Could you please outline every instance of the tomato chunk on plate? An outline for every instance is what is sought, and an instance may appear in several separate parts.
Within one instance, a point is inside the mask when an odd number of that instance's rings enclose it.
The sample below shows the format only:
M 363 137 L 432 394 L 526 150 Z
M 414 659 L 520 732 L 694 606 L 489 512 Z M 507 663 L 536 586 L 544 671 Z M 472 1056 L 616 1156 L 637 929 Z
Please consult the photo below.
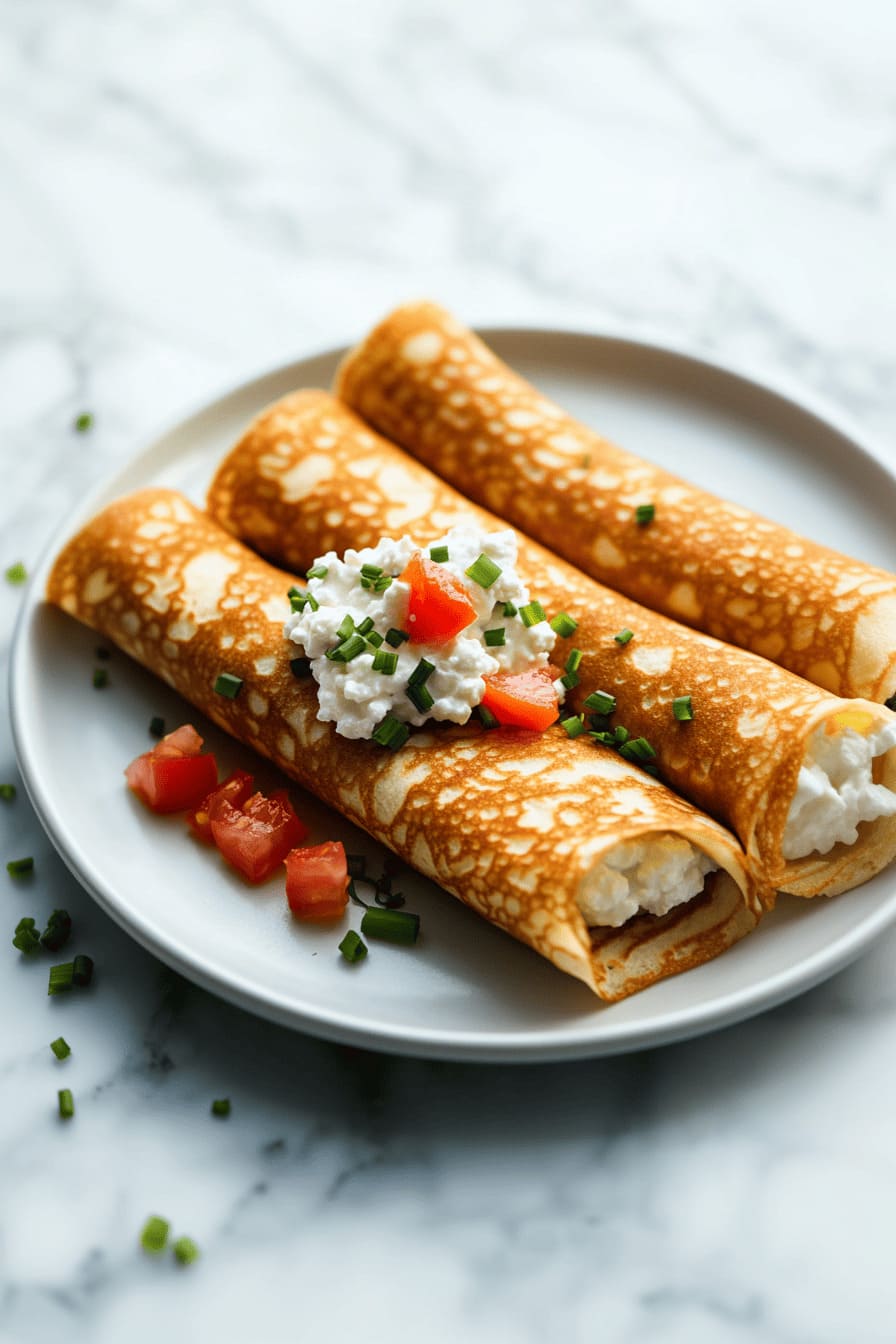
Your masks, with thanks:
M 214 840 L 211 827 L 211 818 L 219 801 L 226 800 L 240 809 L 252 793 L 254 781 L 251 775 L 238 768 L 231 775 L 208 794 L 199 806 L 190 812 L 187 819 L 193 834 L 206 843 L 213 844 Z
M 331 920 L 342 916 L 348 903 L 348 874 L 345 850 L 342 842 L 326 842 L 316 846 L 293 849 L 286 857 L 286 893 L 290 909 L 296 917 L 307 920 Z
M 184 725 L 161 740 L 152 750 L 137 757 L 124 771 L 128 785 L 147 807 L 159 815 L 196 808 L 217 783 L 217 763 L 213 753 L 200 754 L 203 740 L 191 725 Z
M 217 799 L 210 814 L 210 827 L 215 844 L 226 860 L 252 884 L 266 881 L 285 859 L 290 850 L 307 837 L 307 830 L 295 813 L 288 800 L 266 796 L 258 791 L 237 808 L 227 797 Z
M 440 564 L 416 553 L 399 577 L 410 586 L 409 604 L 406 629 L 414 643 L 440 644 L 447 643 L 476 620 L 477 612 L 462 582 Z
M 555 668 L 548 666 L 531 668 L 519 673 L 499 672 L 485 678 L 485 693 L 481 702 L 495 717 L 501 725 L 544 731 L 558 718 L 558 695 L 553 683 L 558 674 Z

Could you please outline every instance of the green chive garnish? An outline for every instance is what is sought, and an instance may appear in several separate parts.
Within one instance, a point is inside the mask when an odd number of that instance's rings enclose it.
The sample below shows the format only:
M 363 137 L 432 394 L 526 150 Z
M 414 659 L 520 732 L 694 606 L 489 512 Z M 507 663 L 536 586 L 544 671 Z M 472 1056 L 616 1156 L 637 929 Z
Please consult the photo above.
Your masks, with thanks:
M 65 1060 L 71 1053 L 71 1048 L 62 1036 L 51 1042 L 50 1047 L 57 1060 Z
M 233 700 L 239 695 L 243 685 L 243 679 L 233 674 L 225 672 L 218 675 L 214 684 L 214 691 L 226 698 Z
M 409 683 L 405 690 L 405 694 L 420 713 L 426 714 L 434 705 L 434 699 L 426 686 L 421 683 Z
M 50 968 L 47 992 L 50 996 L 69 991 L 73 988 L 74 963 L 70 962 L 57 965 Z
M 374 580 L 382 576 L 384 570 L 380 566 L 369 564 L 363 564 L 360 572 L 363 577 L 367 579 Z
M 95 689 L 100 689 L 107 687 L 109 683 L 109 674 L 107 668 L 95 668 L 93 672 L 92 683 Z
M 639 737 L 623 742 L 619 747 L 620 755 L 627 760 L 638 763 L 651 761 L 656 758 L 656 752 L 645 738 Z
M 561 726 L 570 738 L 574 738 L 586 731 L 584 717 L 580 715 L 571 717 L 561 721 Z
M 94 970 L 94 962 L 89 956 L 81 954 L 74 957 L 72 977 L 74 985 L 81 987 L 86 987 L 91 983 Z
M 356 963 L 362 960 L 367 956 L 368 948 L 355 930 L 349 930 L 339 944 L 338 949 L 346 961 L 350 963 Z
M 430 662 L 425 658 L 421 658 L 409 677 L 408 682 L 409 685 L 420 685 L 424 684 L 435 670 L 435 665 Z
M 296 589 L 295 591 L 290 590 L 290 605 L 293 612 L 303 612 L 306 606 L 310 606 L 312 611 L 319 611 L 320 605 L 316 598 L 311 593 Z
M 578 622 L 566 613 L 561 611 L 554 616 L 550 622 L 550 626 L 560 637 L 567 638 L 571 636 L 577 630 Z
M 617 744 L 613 733 L 608 731 L 591 731 L 590 736 L 595 740 L 604 745 L 615 748 Z
M 63 909 L 54 909 L 50 916 L 40 941 L 47 950 L 57 952 L 68 942 L 72 929 L 72 921 L 68 912 Z
M 486 729 L 494 729 L 500 726 L 498 720 L 488 708 L 481 704 L 477 708 L 477 713 L 482 725 Z
M 293 675 L 298 678 L 306 678 L 312 676 L 311 661 L 308 657 L 298 657 L 290 660 L 290 668 Z
M 347 613 L 343 618 L 336 632 L 336 634 L 340 642 L 344 642 L 353 634 L 355 629 L 353 618 Z
M 8 861 L 6 865 L 7 871 L 10 875 L 15 877 L 22 876 L 34 870 L 34 860 L 32 856 L 22 858 Z
M 584 701 L 584 708 L 603 715 L 610 715 L 615 712 L 617 704 L 616 698 L 610 694 L 599 690 L 590 694 Z
M 618 725 L 613 731 L 614 742 L 618 745 L 625 744 L 628 740 L 630 735 L 628 729 L 621 725 Z
M 327 651 L 326 657 L 332 661 L 348 663 L 365 651 L 366 647 L 366 642 L 363 636 L 354 633 L 335 648 Z
M 92 413 L 86 412 L 82 412 L 76 418 L 74 422 L 74 429 L 79 433 L 87 432 L 93 426 L 93 417 Z
M 58 1110 L 60 1118 L 65 1119 L 69 1119 L 73 1118 L 75 1111 L 73 1095 L 70 1089 L 63 1089 L 58 1091 Z
M 153 716 L 150 721 L 148 730 L 150 735 L 155 738 L 162 738 L 165 734 L 165 720 L 160 716 Z
M 630 629 L 626 627 L 614 636 L 615 642 L 622 646 L 626 645 L 633 637 L 634 632 Z
M 7 802 L 15 801 L 16 796 L 16 787 L 10 783 L 2 783 L 0 786 L 0 800 Z
M 231 1110 L 231 1102 L 229 1098 L 217 1098 L 212 1101 L 210 1109 L 211 1114 L 219 1118 L 224 1118 L 229 1117 Z
M 543 607 L 537 600 L 534 600 L 519 609 L 519 615 L 524 625 L 528 628 L 546 620 L 546 614 Z
M 681 722 L 693 721 L 693 712 L 691 695 L 686 695 L 675 698 L 672 703 L 672 708 L 675 719 Z
M 485 645 L 489 647 L 497 647 L 504 646 L 506 642 L 506 631 L 504 627 L 490 629 L 485 631 L 483 637 Z
M 446 563 L 449 559 L 449 551 L 446 545 L 437 546 L 431 547 L 429 553 L 432 560 L 438 563 Z
M 465 574 L 480 586 L 487 590 L 500 577 L 502 570 L 490 557 L 483 553 L 465 570 Z
M 573 648 L 569 654 L 565 666 L 565 670 L 569 673 L 577 673 L 583 657 L 583 651 Z
M 372 587 L 374 592 L 381 593 L 387 590 L 393 581 L 392 576 L 382 575 L 374 581 Z
M 309 579 L 318 578 L 322 579 L 326 577 L 328 572 L 328 567 L 324 565 L 316 565 L 306 571 L 306 578 Z
M 398 661 L 398 656 L 395 652 L 378 649 L 373 658 L 372 670 L 387 675 L 393 675 L 397 669 Z
M 420 921 L 419 916 L 408 912 L 371 907 L 366 910 L 361 922 L 361 932 L 366 936 L 404 945 L 413 945 L 416 941 L 419 933 Z
M 394 648 L 398 647 L 404 642 L 409 641 L 410 637 L 407 633 L 392 626 L 387 632 L 385 638 L 386 642 Z
M 397 750 L 406 742 L 410 734 L 409 726 L 390 714 L 385 717 L 372 734 L 372 739 L 379 744 L 392 750 Z
M 573 690 L 579 683 L 580 678 L 577 672 L 573 671 L 564 673 L 565 674 L 558 679 L 565 690 Z
M 35 926 L 35 919 L 28 917 L 20 919 L 15 929 L 12 945 L 25 955 L 30 955 L 38 951 L 40 947 L 40 937 Z
M 178 1262 L 183 1265 L 190 1265 L 200 1257 L 200 1251 L 198 1246 L 190 1237 L 182 1236 L 175 1241 L 172 1247 L 173 1253 Z
M 635 517 L 636 521 L 639 526 L 644 526 L 653 521 L 655 514 L 655 506 L 651 503 L 645 503 L 637 506 L 635 510 Z
M 169 1222 L 160 1216 L 153 1215 L 148 1218 L 141 1232 L 140 1243 L 144 1251 L 154 1254 L 158 1254 L 164 1250 L 166 1245 L 169 1231 Z
M 373 617 L 368 616 L 361 621 L 356 627 L 356 632 L 360 635 L 367 637 L 373 629 L 374 625 Z M 342 637 L 347 639 L 347 635 Z
M 503 615 L 508 618 L 512 618 L 518 614 L 516 606 L 510 600 L 503 603 Z
M 367 635 L 367 640 L 368 646 L 372 646 L 376 649 L 380 648 L 384 642 L 383 637 L 378 632 L 374 630 Z
M 27 580 L 27 571 L 25 565 L 21 562 L 16 562 L 5 569 L 5 577 L 7 582 L 14 585 L 21 585 Z
M 304 590 L 296 585 L 292 585 L 287 592 L 287 596 L 291 599 L 295 597 L 300 597 L 304 596 Z

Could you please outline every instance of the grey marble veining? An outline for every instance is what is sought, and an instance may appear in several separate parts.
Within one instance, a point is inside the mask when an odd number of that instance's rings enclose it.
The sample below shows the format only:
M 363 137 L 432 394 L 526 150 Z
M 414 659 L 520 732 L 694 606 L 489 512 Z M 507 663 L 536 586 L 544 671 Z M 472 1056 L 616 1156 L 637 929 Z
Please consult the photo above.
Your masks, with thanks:
M 403 296 L 434 295 L 474 322 L 558 322 L 652 332 L 789 377 L 847 409 L 885 444 L 896 434 L 896 266 L 896 111 L 892 75 L 896 11 L 882 0 L 837 4 L 636 0 L 477 4 L 170 0 L 0 0 L 0 434 L 2 561 L 33 560 L 74 499 L 134 452 L 152 430 L 236 377 L 355 335 Z M 90 1344 L 157 1339 L 467 1341 L 663 1341 L 669 1344 L 882 1344 L 896 1337 L 892 1236 L 896 934 L 827 985 L 760 1019 L 689 1044 L 620 1059 L 551 1067 L 489 1068 L 392 1059 L 323 1044 L 257 1021 L 173 976 L 116 929 L 56 859 L 22 795 L 0 809 L 3 855 L 36 854 L 34 879 L 3 879 L 4 928 L 65 903 L 98 966 L 95 988 L 63 1004 L 45 997 L 45 972 L 3 948 L 0 981 L 0 1342 L 38 1344 L 66 1336 Z M 136 1234 L 152 1210 L 200 1242 L 204 1257 L 187 1271 L 140 1256 Z M 0 652 L 5 660 L 20 594 L 0 584 Z M 75 1090 L 76 1120 L 56 1120 L 56 1088 Z M 8 724 L 0 728 L 0 777 L 15 778 Z M 57 1064 L 47 1043 L 62 1031 L 75 1053 Z M 73 416 L 88 408 L 97 418 L 89 435 L 73 434 Z M 216 1095 L 234 1100 L 228 1121 L 208 1115 Z

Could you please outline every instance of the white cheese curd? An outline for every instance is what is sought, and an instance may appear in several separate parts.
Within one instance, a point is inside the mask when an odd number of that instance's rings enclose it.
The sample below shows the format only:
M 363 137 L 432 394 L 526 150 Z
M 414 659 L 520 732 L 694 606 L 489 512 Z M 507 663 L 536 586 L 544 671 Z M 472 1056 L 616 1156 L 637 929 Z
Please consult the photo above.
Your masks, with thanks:
M 602 856 L 600 863 L 583 879 L 575 900 L 589 927 L 618 927 L 640 911 L 661 916 L 673 908 L 690 900 L 703 890 L 706 876 L 717 868 L 712 859 L 683 837 L 668 833 L 660 833 L 640 840 L 621 843 Z
M 310 604 L 287 618 L 285 636 L 303 649 L 318 687 L 320 721 L 335 723 L 337 732 L 348 738 L 369 738 L 387 714 L 417 727 L 430 719 L 464 724 L 485 693 L 484 677 L 500 671 L 516 672 L 547 664 L 557 636 L 546 620 L 527 628 L 518 616 L 505 617 L 502 608 L 507 601 L 519 609 L 531 600 L 516 571 L 517 540 L 512 530 L 490 533 L 467 525 L 455 527 L 432 546 L 446 546 L 450 558 L 441 566 L 461 582 L 476 611 L 477 619 L 450 641 L 439 645 L 415 642 L 407 620 L 409 585 L 396 577 L 383 593 L 361 587 L 362 565 L 379 566 L 385 575 L 398 576 L 417 552 L 428 558 L 431 546 L 420 547 L 411 538 L 383 539 L 374 547 L 348 551 L 341 557 L 332 551 L 317 559 L 313 568 L 326 568 L 325 576 L 308 580 L 307 590 L 320 606 L 313 611 Z M 384 642 L 381 649 L 397 654 L 398 662 L 394 675 L 372 670 L 376 650 L 370 646 L 346 664 L 325 657 L 340 640 L 337 630 L 347 614 L 356 627 L 370 617 L 375 632 L 384 638 L 390 628 L 408 631 L 411 639 L 395 648 Z M 436 667 L 424 684 L 435 702 L 425 713 L 418 710 L 406 694 L 409 679 L 422 657 Z M 487 590 L 464 573 L 484 553 L 502 570 L 499 576 Z M 486 629 L 505 628 L 505 645 L 487 648 L 482 639 Z
M 896 745 L 896 724 L 889 723 L 868 736 L 848 728 L 830 735 L 822 725 L 810 740 L 799 773 L 796 792 L 789 810 L 782 843 L 783 857 L 787 860 L 800 859 L 812 853 L 826 854 L 837 843 L 853 844 L 858 838 L 858 827 L 861 823 L 896 814 L 896 793 L 872 780 L 872 761 Z

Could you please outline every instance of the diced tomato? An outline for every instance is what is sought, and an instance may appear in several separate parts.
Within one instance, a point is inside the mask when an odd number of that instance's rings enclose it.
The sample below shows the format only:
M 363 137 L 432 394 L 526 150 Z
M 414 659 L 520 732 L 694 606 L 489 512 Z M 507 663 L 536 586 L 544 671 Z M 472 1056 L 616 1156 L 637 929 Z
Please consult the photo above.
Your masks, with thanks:
M 290 909 L 296 917 L 307 920 L 329 920 L 341 917 L 348 903 L 348 878 L 347 861 L 344 846 L 339 842 L 328 842 L 310 847 L 293 849 L 286 857 L 286 892 Z
M 229 777 L 209 793 L 198 807 L 189 813 L 188 822 L 191 829 L 198 838 L 210 844 L 214 843 L 211 826 L 211 817 L 215 810 L 218 801 L 225 799 L 239 809 L 252 793 L 253 785 L 253 776 L 240 769 L 236 769 Z
M 558 674 L 555 668 L 549 666 L 528 669 L 519 673 L 500 672 L 485 678 L 485 693 L 481 702 L 495 717 L 501 725 L 544 731 L 558 718 L 558 695 L 553 683 Z
M 200 754 L 203 740 L 191 725 L 184 725 L 165 737 L 150 751 L 138 756 L 125 770 L 128 785 L 147 807 L 157 813 L 170 813 L 195 808 L 217 783 L 217 764 L 213 753 Z
M 284 860 L 289 851 L 307 837 L 307 831 L 288 801 L 281 798 L 269 798 L 258 791 L 239 808 L 226 798 L 217 799 L 210 815 L 210 824 L 214 842 L 226 860 L 254 885 L 266 880 Z
M 406 629 L 412 641 L 418 643 L 445 644 L 476 620 L 476 610 L 462 582 L 440 564 L 418 554 L 414 555 L 399 578 L 410 585 L 409 603 Z

